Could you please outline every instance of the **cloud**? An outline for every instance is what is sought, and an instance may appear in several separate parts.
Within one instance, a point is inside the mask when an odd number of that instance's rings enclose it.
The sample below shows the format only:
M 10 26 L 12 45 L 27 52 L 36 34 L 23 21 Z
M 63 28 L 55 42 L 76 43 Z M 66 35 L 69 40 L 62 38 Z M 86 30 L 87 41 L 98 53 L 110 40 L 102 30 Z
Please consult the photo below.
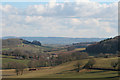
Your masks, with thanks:
M 109 37 L 117 35 L 117 21 L 118 13 L 117 9 L 118 7 L 117 3 L 107 4 L 102 4 L 94 2 L 90 2 L 87 0 L 88 2 L 82 2 L 68 3 L 70 2 L 61 3 L 51 2 L 47 4 L 31 5 L 30 4 L 27 8 L 21 9 L 17 8 L 10 5 L 0 5 L 0 11 L 5 14 L 2 15 L 3 22 L 2 20 L 3 33 L 3 36 L 46 36 L 73 37 Z
M 56 6 L 56 0 L 51 0 L 53 1 L 49 2 L 49 8 L 52 8 Z

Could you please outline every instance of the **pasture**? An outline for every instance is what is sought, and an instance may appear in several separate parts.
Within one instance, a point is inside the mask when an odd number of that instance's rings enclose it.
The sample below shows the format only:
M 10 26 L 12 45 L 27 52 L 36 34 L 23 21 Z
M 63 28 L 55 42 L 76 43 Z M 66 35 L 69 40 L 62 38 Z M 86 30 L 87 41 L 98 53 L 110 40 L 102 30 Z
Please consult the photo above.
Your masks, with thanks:
M 32 71 L 28 71 L 28 69 L 25 69 L 24 74 L 22 75 L 16 76 L 15 71 L 14 69 L 8 70 L 3 70 L 3 78 L 107 78 L 114 77 L 112 78 L 116 77 L 115 78 L 118 76 L 118 72 L 117 71 L 113 71 L 99 70 L 88 70 L 84 69 L 79 72 L 79 73 L 75 71 L 74 72 L 75 67 L 74 65 L 79 61 L 83 62 L 84 64 L 87 63 L 88 59 L 83 59 L 85 60 L 78 60 L 65 63 L 62 64 L 54 67 L 49 67 L 43 68 L 45 67 L 38 68 L 41 70 Z M 113 68 L 111 66 L 111 61 L 115 60 L 119 60 L 118 59 L 117 57 L 113 58 L 95 58 L 96 62 L 97 63 L 93 66 L 96 67 L 109 68 Z

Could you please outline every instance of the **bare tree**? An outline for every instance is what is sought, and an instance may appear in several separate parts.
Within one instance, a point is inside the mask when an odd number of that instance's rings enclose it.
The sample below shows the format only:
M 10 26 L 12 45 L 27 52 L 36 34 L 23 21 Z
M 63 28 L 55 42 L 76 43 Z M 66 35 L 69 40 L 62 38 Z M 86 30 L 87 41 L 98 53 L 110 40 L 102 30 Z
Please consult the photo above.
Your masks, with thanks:
M 75 66 L 76 67 L 76 71 L 78 72 L 83 68 L 81 66 L 84 64 L 80 61 L 78 61 Z
M 20 63 L 16 63 L 15 66 L 16 70 L 15 71 L 17 75 L 22 75 L 24 70 L 26 67 L 24 64 Z
M 36 68 L 37 66 L 37 61 L 36 60 L 32 60 L 28 63 L 28 67 L 31 68 Z
M 87 64 L 85 64 L 84 68 L 88 69 L 93 67 L 93 66 L 96 62 L 93 58 L 89 60 Z
M 117 67 L 118 63 L 117 61 L 113 61 L 112 60 L 111 65 L 114 69 Z

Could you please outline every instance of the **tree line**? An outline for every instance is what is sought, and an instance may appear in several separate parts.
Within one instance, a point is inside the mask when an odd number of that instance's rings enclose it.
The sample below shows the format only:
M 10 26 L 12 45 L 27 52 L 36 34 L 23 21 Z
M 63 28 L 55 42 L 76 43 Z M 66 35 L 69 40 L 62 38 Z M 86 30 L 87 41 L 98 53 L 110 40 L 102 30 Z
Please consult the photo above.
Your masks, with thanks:
M 93 53 L 91 54 L 96 53 L 94 54 L 103 53 L 109 53 L 116 54 L 119 50 L 119 45 L 118 45 L 120 42 L 119 38 L 120 40 L 120 36 L 116 36 L 118 37 L 110 38 L 106 39 L 99 42 L 95 44 L 91 45 L 89 45 L 86 49 L 86 51 L 89 53 Z
M 85 69 L 89 70 L 87 69 L 93 69 L 95 64 L 96 64 L 96 60 L 94 58 L 90 58 L 92 59 L 89 59 L 87 63 L 85 65 L 82 61 L 78 61 L 75 66 L 76 68 L 75 67 L 76 72 L 80 72 L 80 70 Z M 113 69 L 116 70 L 120 70 L 120 65 L 119 61 L 114 61 L 116 60 L 110 62 L 112 63 L 110 64 Z
M 77 60 L 86 59 L 88 59 L 88 54 L 84 52 L 73 52 L 75 53 L 67 54 L 55 54 L 57 55 L 55 58 L 55 56 L 51 54 L 47 54 L 47 53 L 37 55 L 33 54 L 34 55 L 31 59 L 30 56 L 31 55 L 27 55 L 30 57 L 28 58 L 24 56 L 25 57 L 21 59 L 25 59 L 24 60 L 26 59 L 30 61 L 26 64 L 20 63 L 19 61 L 19 63 L 15 61 L 10 62 L 6 63 L 3 63 L 3 64 L 2 68 L 5 69 L 16 69 L 16 74 L 18 75 L 22 75 L 23 74 L 23 70 L 26 68 L 32 68 L 30 69 L 34 68 L 47 67 L 52 66 L 56 66 L 66 62 Z M 19 54 L 21 53 L 18 49 L 17 51 L 15 50 L 12 52 L 16 55 L 14 56 L 21 57 L 22 56 L 23 57 L 23 55 Z M 9 51 L 8 54 L 11 54 Z

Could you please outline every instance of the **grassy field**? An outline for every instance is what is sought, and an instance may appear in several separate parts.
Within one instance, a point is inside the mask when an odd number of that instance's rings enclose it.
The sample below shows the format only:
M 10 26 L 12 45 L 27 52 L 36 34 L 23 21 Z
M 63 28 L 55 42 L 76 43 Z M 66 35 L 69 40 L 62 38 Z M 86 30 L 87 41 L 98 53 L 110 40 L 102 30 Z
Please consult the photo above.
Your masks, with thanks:
M 2 51 L 7 50 L 9 50 L 9 48 L 3 48 Z
M 2 63 L 12 62 L 13 61 L 22 63 L 26 64 L 31 60 L 19 60 L 8 58 L 2 58 Z
M 0 62 L 1 60 L 3 64 L 10 62 L 14 62 L 12 61 L 18 62 L 26 64 L 25 65 L 29 63 L 27 62 L 31 61 L 26 59 L 26 60 L 13 59 L 16 57 L 14 56 L 10 56 L 0 55 Z
M 40 68 L 40 70 L 34 71 L 28 71 L 27 69 L 25 70 L 23 75 L 17 76 L 16 77 L 15 71 L 14 69 L 10 70 L 3 70 L 3 77 L 8 78 L 6 77 L 13 78 L 107 78 L 114 77 L 118 76 L 118 72 L 116 71 L 111 71 L 95 70 L 81 70 L 79 73 L 73 70 L 75 69 L 74 65 L 79 61 L 71 61 L 73 62 L 68 62 L 55 67 Z M 117 56 L 116 58 L 95 58 L 96 62 L 95 66 L 98 67 L 109 68 L 113 68 L 110 66 L 110 62 L 114 60 L 118 60 Z M 86 62 L 87 64 L 88 59 L 84 59 L 86 60 L 78 60 L 81 61 L 85 64 Z
M 76 48 L 75 51 L 79 51 L 84 50 L 87 48 Z
M 83 70 L 83 72 L 78 72 L 80 73 L 74 72 L 67 72 L 63 73 L 65 72 L 62 73 L 58 73 L 50 75 L 44 76 L 42 77 L 45 78 L 107 78 L 119 76 L 118 75 L 116 71 L 109 71 L 97 70 L 93 70 L 89 71 Z

